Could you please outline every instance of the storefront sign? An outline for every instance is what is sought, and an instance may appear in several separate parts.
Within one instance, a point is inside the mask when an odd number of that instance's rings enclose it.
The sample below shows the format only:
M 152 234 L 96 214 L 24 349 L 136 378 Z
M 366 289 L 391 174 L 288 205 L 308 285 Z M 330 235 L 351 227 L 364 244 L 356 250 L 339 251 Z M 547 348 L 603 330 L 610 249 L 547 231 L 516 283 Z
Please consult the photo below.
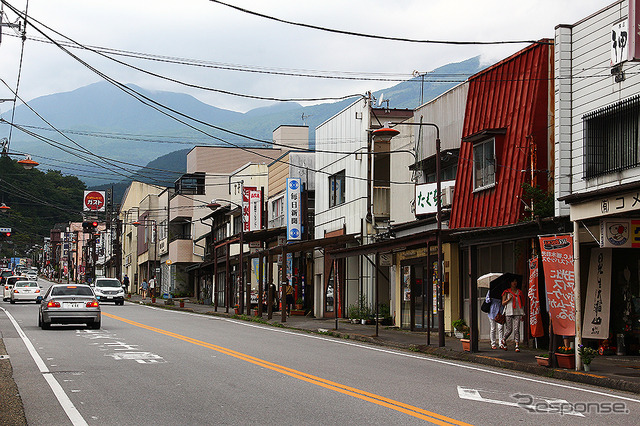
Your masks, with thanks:
M 600 219 L 600 248 L 640 248 L 640 219 Z
M 549 307 L 549 313 L 552 320 L 554 333 L 560 335 L 575 336 L 575 312 L 574 293 L 575 279 L 573 255 L 573 240 L 571 234 L 565 234 L 551 237 L 539 237 L 540 242 L 546 290 Z
M 572 204 L 570 208 L 570 217 L 572 221 L 581 220 L 603 216 L 623 214 L 640 210 L 640 191 L 620 193 L 610 197 L 596 200 L 588 201 L 582 203 Z
M 250 209 L 249 216 L 249 230 L 252 231 L 261 229 L 262 219 L 262 199 L 260 190 L 255 189 L 249 191 L 249 205 Z
M 540 303 L 538 287 L 538 256 L 529 260 L 529 283 L 528 296 L 530 300 L 530 307 L 529 318 L 531 334 L 532 337 L 542 337 L 544 334 L 544 330 L 542 322 L 542 318 L 540 308 Z
M 629 20 L 625 18 L 625 20 L 618 22 L 611 27 L 611 37 L 612 39 L 609 44 L 610 45 L 611 59 L 611 66 L 619 64 L 628 60 L 629 54 Z
M 415 216 L 432 213 L 437 213 L 437 183 L 428 183 L 424 184 L 416 185 L 415 190 Z M 441 193 L 443 193 L 447 187 L 455 186 L 455 181 L 446 181 L 441 183 Z M 440 202 L 444 204 L 444 200 Z
M 286 202 L 287 234 L 287 240 L 301 240 L 301 207 L 300 203 L 301 183 L 301 178 L 286 178 Z
M 244 232 L 248 232 L 253 230 L 260 229 L 259 226 L 256 229 L 255 219 L 253 224 L 254 228 L 252 228 L 251 220 L 252 216 L 251 211 L 252 211 L 251 196 L 252 192 L 257 192 L 259 197 L 260 192 L 254 187 L 246 187 L 242 186 L 242 224 Z
M 582 337 L 586 338 L 601 339 L 606 339 L 609 335 L 610 308 L 610 298 L 612 267 L 612 249 L 591 249 L 591 255 L 586 297 L 585 298 L 585 310 L 583 320 Z

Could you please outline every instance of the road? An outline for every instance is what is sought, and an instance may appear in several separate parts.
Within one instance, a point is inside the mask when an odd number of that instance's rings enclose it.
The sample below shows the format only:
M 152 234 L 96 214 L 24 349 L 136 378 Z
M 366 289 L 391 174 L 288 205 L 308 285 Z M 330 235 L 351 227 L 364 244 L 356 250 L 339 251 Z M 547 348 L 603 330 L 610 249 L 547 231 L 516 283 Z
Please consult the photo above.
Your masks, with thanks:
M 102 330 L 91 330 L 83 326 L 55 326 L 46 332 L 37 327 L 37 305 L 0 303 L 0 332 L 9 354 L 29 425 L 100 424 L 311 424 L 538 424 L 542 423 L 572 424 L 595 420 L 627 425 L 640 415 L 640 396 L 552 380 L 383 348 L 247 322 L 161 309 L 127 303 L 123 306 L 103 305 Z

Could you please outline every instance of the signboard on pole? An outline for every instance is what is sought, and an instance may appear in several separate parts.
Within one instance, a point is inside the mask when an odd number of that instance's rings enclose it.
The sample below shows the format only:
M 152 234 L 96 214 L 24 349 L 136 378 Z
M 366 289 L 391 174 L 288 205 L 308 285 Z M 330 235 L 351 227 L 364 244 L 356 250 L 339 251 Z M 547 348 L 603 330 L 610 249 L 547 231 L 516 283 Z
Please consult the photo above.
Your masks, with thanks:
M 573 240 L 571 234 L 565 234 L 551 237 L 539 237 L 541 250 L 549 312 L 552 321 L 554 333 L 560 335 L 575 336 L 575 306 L 574 295 L 575 279 L 573 253 Z
M 252 231 L 250 222 L 251 218 L 251 192 L 258 189 L 254 187 L 246 187 L 242 186 L 242 224 L 244 232 Z
M 249 206 L 250 210 L 249 215 L 249 231 L 260 230 L 262 222 L 262 202 L 261 191 L 256 189 L 249 190 Z
M 435 213 L 437 212 L 437 199 L 438 195 L 437 188 L 437 183 L 428 183 L 424 184 L 415 185 L 415 216 L 426 214 Z M 445 192 L 446 188 L 455 186 L 455 180 L 451 181 L 441 182 L 441 193 Z M 441 202 L 443 206 L 446 201 L 451 202 L 451 200 L 442 200 Z
M 540 303 L 538 287 L 538 257 L 535 257 L 529 260 L 529 283 L 528 296 L 530 300 L 530 311 L 529 316 L 530 328 L 532 337 L 542 337 L 544 334 L 544 330 L 540 308 Z
M 640 248 L 640 220 L 636 219 L 626 219 L 621 218 L 617 219 L 600 219 L 600 248 Z
M 610 297 L 612 266 L 612 249 L 592 249 L 590 263 L 583 321 L 582 337 L 596 339 L 607 339 L 609 335 L 610 307 Z
M 83 211 L 101 212 L 105 211 L 105 191 L 86 191 L 85 189 L 84 194 Z
M 301 178 L 286 178 L 286 208 L 287 230 L 287 240 L 301 240 L 301 207 L 300 203 L 301 185 Z

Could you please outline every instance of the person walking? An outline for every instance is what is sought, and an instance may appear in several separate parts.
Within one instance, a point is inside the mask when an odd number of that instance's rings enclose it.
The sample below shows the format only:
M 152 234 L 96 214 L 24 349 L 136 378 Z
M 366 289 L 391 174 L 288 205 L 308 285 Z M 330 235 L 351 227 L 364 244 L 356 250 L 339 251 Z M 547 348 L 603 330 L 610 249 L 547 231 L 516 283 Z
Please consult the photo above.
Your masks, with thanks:
M 155 297 L 156 280 L 155 275 L 149 280 L 149 287 L 150 297 L 153 298 Z
M 493 298 L 490 297 L 490 292 L 487 292 L 486 299 L 485 299 L 487 303 L 490 303 L 490 309 L 488 313 L 487 313 L 490 324 L 490 340 L 492 349 L 497 349 L 499 343 L 503 350 L 502 344 L 504 333 L 504 325 L 495 321 L 496 315 L 502 311 L 502 300 Z
M 147 281 L 143 279 L 142 286 L 142 299 L 145 300 L 148 292 L 148 285 Z
M 128 293 L 128 289 L 130 282 L 129 278 L 127 274 L 125 274 L 122 282 L 123 288 L 124 286 L 125 293 Z
M 501 348 L 507 351 L 506 341 L 513 331 L 516 352 L 520 352 L 519 346 L 520 334 L 520 323 L 524 314 L 524 306 L 523 293 L 518 287 L 518 280 L 514 278 L 510 283 L 510 287 L 502 293 L 502 303 L 506 320 L 504 328 L 504 335 L 501 341 Z

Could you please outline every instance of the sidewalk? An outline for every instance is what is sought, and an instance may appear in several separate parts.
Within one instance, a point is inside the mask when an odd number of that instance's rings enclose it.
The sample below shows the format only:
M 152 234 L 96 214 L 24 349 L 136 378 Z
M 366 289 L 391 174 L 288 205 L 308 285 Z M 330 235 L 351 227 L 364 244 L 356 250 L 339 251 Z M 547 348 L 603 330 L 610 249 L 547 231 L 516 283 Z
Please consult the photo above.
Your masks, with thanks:
M 517 354 L 513 349 L 513 343 L 510 341 L 509 351 L 491 349 L 489 341 L 483 339 L 479 343 L 479 352 L 475 353 L 463 352 L 460 340 L 453 337 L 445 337 L 445 347 L 438 347 L 438 334 L 431 332 L 431 345 L 427 346 L 427 332 L 413 332 L 386 326 L 378 326 L 378 336 L 375 336 L 376 325 L 351 324 L 348 320 L 339 319 L 337 331 L 335 319 L 318 319 L 305 316 L 289 316 L 285 323 L 281 323 L 281 312 L 274 312 L 272 320 L 267 320 L 266 311 L 261 320 L 265 322 L 288 328 L 326 334 L 398 349 L 424 353 L 444 358 L 465 361 L 538 375 L 636 393 L 640 393 L 640 357 L 624 356 L 597 357 L 592 363 L 590 372 L 576 371 L 559 368 L 554 369 L 538 366 L 534 356 L 547 352 L 543 349 L 539 350 L 524 348 Z M 204 305 L 185 300 L 184 308 L 180 308 L 178 302 L 173 306 L 165 305 L 165 300 L 158 298 L 153 305 L 150 299 L 142 300 L 141 296 L 133 295 L 126 301 L 130 303 L 141 303 L 171 309 L 182 310 L 207 315 L 234 317 L 233 308 L 229 313 L 225 313 L 225 308 L 220 306 L 216 313 L 211 305 Z M 247 320 L 251 317 L 237 316 Z

